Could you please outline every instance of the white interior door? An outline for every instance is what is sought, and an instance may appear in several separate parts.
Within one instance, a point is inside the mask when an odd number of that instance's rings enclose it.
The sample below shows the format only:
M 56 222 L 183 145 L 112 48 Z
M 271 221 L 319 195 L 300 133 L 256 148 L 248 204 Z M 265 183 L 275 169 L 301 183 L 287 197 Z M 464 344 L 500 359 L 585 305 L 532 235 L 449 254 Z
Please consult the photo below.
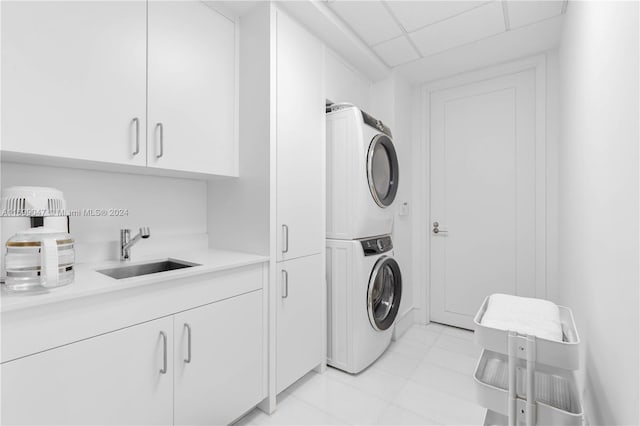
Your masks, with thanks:
M 536 243 L 536 201 L 536 119 L 535 70 L 529 70 L 431 93 L 430 102 L 431 177 L 430 224 L 431 255 L 430 264 L 431 294 L 431 320 L 465 328 L 472 328 L 472 319 L 485 296 L 497 292 L 531 297 L 536 296 Z

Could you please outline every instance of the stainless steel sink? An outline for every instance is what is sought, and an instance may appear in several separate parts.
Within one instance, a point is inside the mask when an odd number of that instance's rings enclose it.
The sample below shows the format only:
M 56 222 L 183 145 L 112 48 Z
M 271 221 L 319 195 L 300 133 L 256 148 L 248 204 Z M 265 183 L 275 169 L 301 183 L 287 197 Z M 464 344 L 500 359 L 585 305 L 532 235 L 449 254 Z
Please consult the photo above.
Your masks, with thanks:
M 161 260 L 137 264 L 97 270 L 97 272 L 101 273 L 115 279 L 122 279 L 158 273 L 186 268 L 196 266 L 200 266 L 199 264 L 173 259 L 164 259 Z

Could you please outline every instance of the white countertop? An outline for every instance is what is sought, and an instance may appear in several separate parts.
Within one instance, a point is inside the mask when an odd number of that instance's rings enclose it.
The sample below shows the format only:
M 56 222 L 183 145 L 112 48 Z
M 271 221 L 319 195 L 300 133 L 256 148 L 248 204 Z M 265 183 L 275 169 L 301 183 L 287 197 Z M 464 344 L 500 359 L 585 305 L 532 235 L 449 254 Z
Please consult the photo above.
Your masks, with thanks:
M 231 251 L 210 249 L 174 254 L 168 257 L 141 257 L 129 262 L 112 261 L 99 263 L 85 264 L 75 264 L 75 281 L 67 286 L 56 288 L 44 292 L 19 294 L 7 292 L 3 286 L 0 296 L 0 312 L 6 312 L 84 297 L 97 295 L 149 285 L 164 281 L 184 278 L 262 263 L 268 261 L 269 257 L 260 255 Z M 196 266 L 118 280 L 98 272 L 97 270 L 122 266 L 127 266 L 167 259 L 171 259 L 199 264 Z

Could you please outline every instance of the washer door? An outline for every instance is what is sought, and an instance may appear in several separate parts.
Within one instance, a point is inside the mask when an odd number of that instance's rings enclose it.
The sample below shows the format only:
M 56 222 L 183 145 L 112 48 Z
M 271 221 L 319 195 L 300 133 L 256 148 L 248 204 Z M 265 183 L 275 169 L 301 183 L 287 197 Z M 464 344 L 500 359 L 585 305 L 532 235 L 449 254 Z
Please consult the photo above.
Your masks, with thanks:
M 370 278 L 368 289 L 367 302 L 367 306 L 370 323 L 376 330 L 381 331 L 388 329 L 394 322 L 398 312 L 400 304 L 402 292 L 402 282 L 400 270 L 398 263 L 391 257 L 383 256 L 376 263 Z
M 391 140 L 386 134 L 379 134 L 373 138 L 370 144 L 367 159 L 367 172 L 370 191 L 377 205 L 383 208 L 388 207 L 395 199 L 398 187 L 399 171 L 398 162 L 396 152 Z

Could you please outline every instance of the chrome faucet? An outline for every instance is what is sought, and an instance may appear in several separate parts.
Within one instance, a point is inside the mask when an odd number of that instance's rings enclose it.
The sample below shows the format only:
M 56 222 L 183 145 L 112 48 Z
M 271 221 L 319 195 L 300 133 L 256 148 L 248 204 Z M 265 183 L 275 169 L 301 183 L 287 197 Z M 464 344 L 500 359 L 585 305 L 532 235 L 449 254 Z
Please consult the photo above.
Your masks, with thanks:
M 120 229 L 120 260 L 125 261 L 130 260 L 130 248 L 135 244 L 141 239 L 146 239 L 150 237 L 150 231 L 148 227 L 141 227 L 138 234 L 135 237 L 131 238 L 131 229 Z

